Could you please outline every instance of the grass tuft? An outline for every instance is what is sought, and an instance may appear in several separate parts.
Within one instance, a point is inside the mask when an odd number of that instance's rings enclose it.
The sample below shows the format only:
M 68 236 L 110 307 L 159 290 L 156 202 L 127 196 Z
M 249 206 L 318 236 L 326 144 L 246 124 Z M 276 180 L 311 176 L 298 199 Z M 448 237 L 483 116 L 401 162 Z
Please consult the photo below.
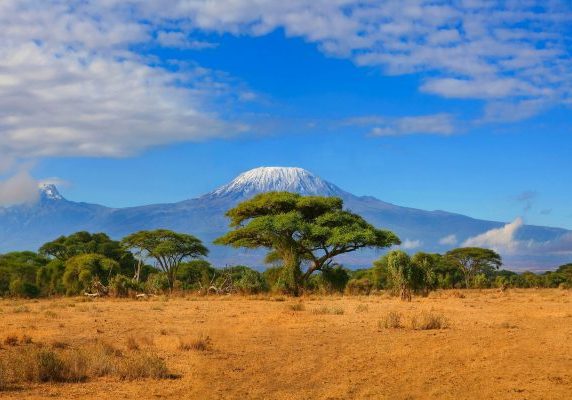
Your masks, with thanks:
M 181 338 L 179 340 L 179 349 L 184 351 L 188 351 L 192 350 L 197 351 L 206 351 L 210 349 L 212 341 L 209 336 L 200 335 L 199 337 L 190 340 Z
M 342 315 L 345 313 L 344 312 L 343 308 L 339 307 L 331 307 L 323 306 L 312 310 L 313 315 L 314 314 L 319 315 Z
M 303 303 L 299 302 L 300 303 L 288 304 L 287 308 L 291 311 L 295 311 L 296 312 L 305 310 L 305 306 Z
M 382 321 L 380 321 L 380 327 L 382 327 L 386 329 L 395 329 L 402 328 L 403 326 L 401 320 L 402 322 L 402 317 L 401 313 L 394 311 L 389 311 L 384 317 Z
M 448 327 L 448 322 L 444 315 L 439 313 L 423 311 L 420 314 L 412 316 L 411 321 L 411 328 L 415 330 L 425 330 L 444 329 Z

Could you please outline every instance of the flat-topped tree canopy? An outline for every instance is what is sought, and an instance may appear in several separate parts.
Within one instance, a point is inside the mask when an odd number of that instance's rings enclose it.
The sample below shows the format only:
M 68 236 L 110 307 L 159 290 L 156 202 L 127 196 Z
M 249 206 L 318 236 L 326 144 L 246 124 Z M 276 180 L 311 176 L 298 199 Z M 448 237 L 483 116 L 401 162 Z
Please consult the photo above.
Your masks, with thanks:
M 258 195 L 237 205 L 226 213 L 230 220 L 230 226 L 235 228 L 214 242 L 235 247 L 256 248 L 267 248 L 274 255 L 270 258 L 281 259 L 288 274 L 287 278 L 289 289 L 297 293 L 300 285 L 314 272 L 329 266 L 338 255 L 369 247 L 384 248 L 400 243 L 399 238 L 390 231 L 378 229 L 358 215 L 343 209 L 343 200 L 337 197 L 307 196 L 286 192 L 271 192 Z M 302 274 L 301 264 L 308 264 L 307 270 Z

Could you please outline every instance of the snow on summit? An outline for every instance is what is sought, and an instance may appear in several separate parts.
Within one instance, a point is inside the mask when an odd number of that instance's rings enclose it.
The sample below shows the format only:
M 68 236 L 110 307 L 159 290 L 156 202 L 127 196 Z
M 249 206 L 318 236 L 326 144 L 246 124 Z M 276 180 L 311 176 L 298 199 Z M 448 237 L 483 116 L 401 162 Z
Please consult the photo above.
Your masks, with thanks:
M 294 192 L 306 195 L 339 195 L 344 193 L 341 189 L 334 185 L 323 180 L 305 169 L 292 167 L 260 167 L 245 172 L 241 174 L 229 183 L 217 189 L 208 195 L 212 197 L 241 196 L 246 196 L 258 193 L 273 191 L 283 191 Z
M 47 183 L 43 183 L 39 185 L 39 189 L 42 196 L 44 198 L 52 200 L 62 200 L 63 198 L 54 184 Z

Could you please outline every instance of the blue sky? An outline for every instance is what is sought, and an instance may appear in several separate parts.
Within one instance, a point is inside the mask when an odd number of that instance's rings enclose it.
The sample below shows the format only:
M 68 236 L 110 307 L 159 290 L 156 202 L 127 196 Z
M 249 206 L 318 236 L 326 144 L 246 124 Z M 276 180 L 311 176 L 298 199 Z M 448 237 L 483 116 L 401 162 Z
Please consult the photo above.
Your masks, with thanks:
M 274 165 L 303 167 L 355 194 L 372 195 L 392 203 L 425 209 L 442 209 L 481 218 L 510 221 L 521 215 L 527 223 L 572 228 L 571 182 L 572 122 L 572 7 L 561 1 L 407 1 L 396 7 L 396 2 L 310 1 L 295 0 L 285 5 L 270 1 L 226 0 L 216 2 L 173 0 L 168 5 L 134 0 L 104 2 L 7 0 L 0 5 L 0 23 L 7 33 L 0 40 L 0 99 L 0 204 L 25 199 L 32 181 L 55 180 L 66 198 L 117 206 L 176 201 L 204 194 L 249 168 Z

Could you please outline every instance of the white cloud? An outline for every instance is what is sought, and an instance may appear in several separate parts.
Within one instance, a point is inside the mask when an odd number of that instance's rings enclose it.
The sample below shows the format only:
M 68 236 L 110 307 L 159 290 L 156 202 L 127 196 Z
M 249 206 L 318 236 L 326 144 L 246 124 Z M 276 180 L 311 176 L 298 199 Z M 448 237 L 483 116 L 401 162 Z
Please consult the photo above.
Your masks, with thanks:
M 561 235 L 551 240 L 542 241 L 532 240 L 520 240 L 516 237 L 518 232 L 524 225 L 523 220 L 519 217 L 512 222 L 507 224 L 500 228 L 493 229 L 471 238 L 467 239 L 462 246 L 481 247 L 490 248 L 504 255 L 519 257 L 528 257 L 532 258 L 537 257 L 540 253 L 543 257 L 560 256 L 565 255 L 567 256 L 572 255 L 572 233 L 568 232 Z
M 391 0 L 370 1 L 346 0 L 225 0 L 209 1 L 187 0 L 152 1 L 146 0 L 1 0 L 0 8 L 0 155 L 16 157 L 73 155 L 94 156 L 122 156 L 156 145 L 229 136 L 249 129 L 244 123 L 232 123 L 235 119 L 217 114 L 214 105 L 222 97 L 238 101 L 251 98 L 250 91 L 239 88 L 219 74 L 192 65 L 174 68 L 155 58 L 134 51 L 149 42 L 176 48 L 208 48 L 213 44 L 197 38 L 196 32 L 244 35 L 262 35 L 282 27 L 287 36 L 296 36 L 316 44 L 325 54 L 352 59 L 356 64 L 376 67 L 388 74 L 420 73 L 424 77 L 421 90 L 445 97 L 494 100 L 486 109 L 485 120 L 525 118 L 550 106 L 568 102 L 572 95 L 572 62 L 566 44 L 566 27 L 572 20 L 572 11 L 563 1 L 488 2 L 409 0 L 398 2 Z M 386 120 L 371 129 L 373 134 L 386 135 L 425 133 L 448 135 L 454 133 L 454 125 L 447 113 Z
M 215 43 L 190 39 L 184 32 L 178 31 L 161 31 L 157 33 L 157 42 L 161 45 L 165 47 L 177 48 L 184 49 L 193 49 L 197 50 L 217 47 L 218 45 Z
M 366 126 L 370 128 L 370 134 L 376 136 L 397 136 L 417 134 L 448 135 L 454 134 L 456 130 L 455 122 L 453 116 L 446 114 L 434 114 L 432 115 L 409 116 L 401 117 L 368 116 L 354 117 L 341 122 L 345 125 L 358 126 Z
M 507 224 L 502 227 L 493 229 L 471 238 L 467 239 L 463 244 L 464 247 L 483 247 L 492 249 L 500 252 L 511 253 L 515 253 L 520 247 L 521 249 L 523 243 L 517 240 L 515 236 L 516 232 L 524 225 L 524 221 L 519 217 L 512 222 Z
M 572 63 L 566 46 L 568 26 L 572 20 L 572 10 L 564 0 L 545 1 L 533 0 L 523 2 L 477 1 L 384 0 L 369 2 L 346 0 L 293 0 L 286 2 L 267 0 L 220 0 L 216 2 L 188 1 L 173 1 L 174 5 L 161 13 L 187 17 L 192 26 L 216 32 L 257 35 L 264 34 L 277 28 L 283 28 L 288 36 L 297 36 L 318 44 L 321 50 L 332 55 L 351 58 L 358 64 L 382 68 L 385 73 L 398 75 L 413 73 L 422 73 L 428 76 L 420 89 L 444 97 L 508 100 L 516 106 L 533 100 L 551 104 L 565 103 L 572 91 Z M 527 114 L 523 112 L 519 116 L 526 119 Z
M 416 134 L 425 134 L 448 135 L 455 133 L 455 128 L 452 116 L 445 114 L 434 114 L 436 115 L 416 116 L 404 117 L 388 121 L 384 124 L 374 127 L 371 132 L 374 136 L 394 136 Z
M 72 0 L 62 1 L 3 0 L 0 4 L 0 25 L 4 31 L 0 39 L 0 155 L 9 154 L 13 157 L 70 156 L 125 156 L 152 146 L 217 137 L 225 137 L 242 132 L 247 128 L 244 124 L 229 123 L 215 113 L 213 103 L 223 96 L 232 96 L 233 84 L 217 73 L 195 66 L 165 67 L 130 50 L 130 46 L 152 40 L 151 31 L 156 27 L 138 19 L 137 10 L 134 15 L 123 7 L 127 4 L 111 0 L 101 3 Z M 133 7 L 142 6 L 133 1 Z
M 422 242 L 419 240 L 415 240 L 405 239 L 400 246 L 402 249 L 406 250 L 410 250 L 418 248 L 422 246 Z
M 439 244 L 443 245 L 447 245 L 452 246 L 456 245 L 458 242 L 457 236 L 455 234 L 451 234 L 442 238 L 439 240 Z
M 39 194 L 37 181 L 31 177 L 27 171 L 21 171 L 3 181 L 0 181 L 0 206 L 9 206 L 22 203 L 32 203 L 38 199 Z

